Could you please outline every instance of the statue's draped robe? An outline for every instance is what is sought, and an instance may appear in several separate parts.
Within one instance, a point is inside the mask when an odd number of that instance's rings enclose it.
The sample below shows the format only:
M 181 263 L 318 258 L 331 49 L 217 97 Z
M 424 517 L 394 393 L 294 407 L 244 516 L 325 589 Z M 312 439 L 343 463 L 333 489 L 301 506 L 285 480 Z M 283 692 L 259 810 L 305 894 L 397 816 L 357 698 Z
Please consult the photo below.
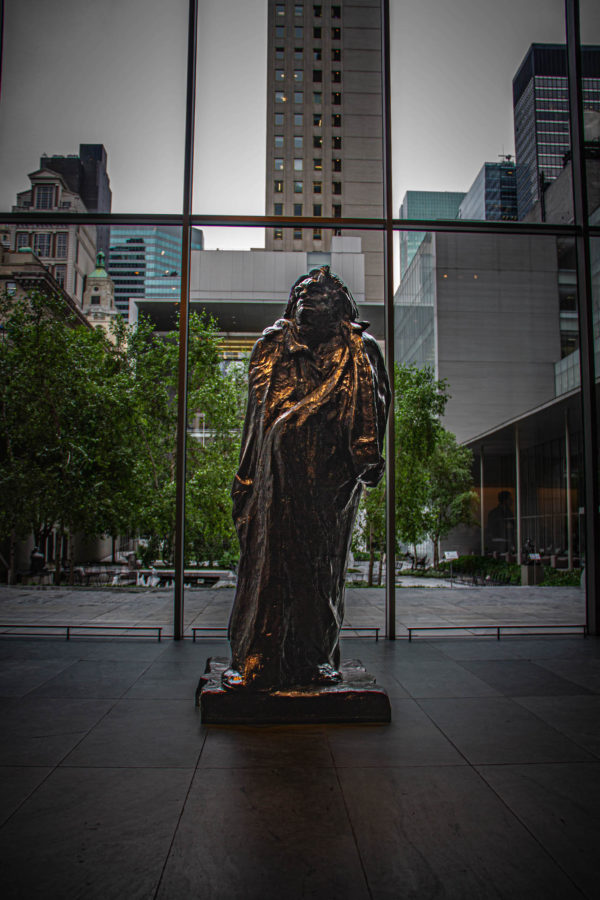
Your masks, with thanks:
M 249 687 L 270 688 L 315 682 L 320 666 L 339 667 L 338 637 L 343 617 L 345 572 L 352 529 L 363 484 L 376 485 L 383 471 L 382 449 L 389 396 L 389 386 L 378 343 L 357 324 L 343 321 L 339 334 L 313 352 L 302 342 L 295 322 L 283 318 L 267 329 L 254 347 L 249 370 L 249 394 L 239 469 L 233 485 L 234 517 L 241 548 L 236 594 L 229 627 L 233 667 Z

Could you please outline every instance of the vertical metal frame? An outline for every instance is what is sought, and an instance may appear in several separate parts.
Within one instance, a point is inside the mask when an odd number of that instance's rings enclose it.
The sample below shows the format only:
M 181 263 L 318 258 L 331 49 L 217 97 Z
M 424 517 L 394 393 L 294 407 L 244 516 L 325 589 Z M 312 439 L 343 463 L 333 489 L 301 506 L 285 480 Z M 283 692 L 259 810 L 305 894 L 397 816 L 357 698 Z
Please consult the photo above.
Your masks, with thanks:
M 384 315 L 385 359 L 391 387 L 391 403 L 386 435 L 386 637 L 393 641 L 396 636 L 395 587 L 395 548 L 396 544 L 395 511 L 395 486 L 394 363 L 393 251 L 394 234 L 393 227 L 393 202 L 391 124 L 390 22 L 389 0 L 381 0 L 382 67 L 383 169 L 383 211 L 385 222 L 384 245 Z
M 173 624 L 173 638 L 180 641 L 184 632 L 184 566 L 187 418 L 187 382 L 189 327 L 189 306 L 192 198 L 193 182 L 193 158 L 195 113 L 198 0 L 189 0 L 185 146 L 184 169 L 184 182 L 182 212 L 182 250 L 178 374 L 176 466 L 176 510 L 175 533 L 175 557 L 174 562 L 175 574 Z
M 584 138 L 583 96 L 579 0 L 565 0 L 566 18 L 568 74 L 572 162 L 572 178 L 576 252 L 580 357 L 585 513 L 585 554 L 587 625 L 589 633 L 598 634 L 600 627 L 600 596 L 599 563 L 600 547 L 598 465 L 598 426 L 595 390 L 595 376 L 592 279 L 591 274 L 589 217 Z

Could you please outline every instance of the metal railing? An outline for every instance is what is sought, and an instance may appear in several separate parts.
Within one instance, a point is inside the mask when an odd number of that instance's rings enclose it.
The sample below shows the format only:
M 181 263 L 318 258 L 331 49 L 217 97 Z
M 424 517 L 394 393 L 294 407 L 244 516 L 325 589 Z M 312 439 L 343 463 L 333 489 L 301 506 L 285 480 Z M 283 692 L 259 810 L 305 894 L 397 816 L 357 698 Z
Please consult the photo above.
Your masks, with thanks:
M 510 630 L 522 633 L 525 631 L 537 634 L 543 634 L 545 630 L 549 629 L 553 630 L 562 629 L 561 634 L 574 634 L 573 629 L 580 629 L 584 638 L 587 634 L 587 627 L 586 623 L 564 624 L 505 624 L 501 625 L 495 624 L 443 625 L 419 626 L 407 626 L 408 636 L 408 642 L 412 641 L 413 633 L 423 631 L 478 631 L 495 632 L 497 640 L 500 640 L 502 631 Z M 480 635 L 476 634 L 469 635 L 475 637 L 488 637 L 492 635 L 488 633 Z
M 111 632 L 110 635 L 91 635 L 93 636 L 130 637 L 132 632 L 154 632 L 158 642 L 161 642 L 163 626 L 149 625 L 105 624 L 62 624 L 44 623 L 40 624 L 18 623 L 0 623 L 0 629 L 11 629 L 7 631 L 1 630 L 0 637 L 25 636 L 32 630 L 39 631 L 43 629 L 47 632 L 39 636 L 57 637 L 51 630 L 65 630 L 67 640 L 77 636 L 84 636 L 76 633 L 81 631 L 92 632 L 96 631 Z M 28 629 L 25 631 L 18 631 L 14 629 Z M 125 633 L 112 633 L 114 632 L 127 632 Z
M 206 633 L 205 636 L 212 636 L 215 632 L 226 635 L 228 631 L 228 626 L 192 626 L 192 640 L 196 643 L 196 637 L 199 632 L 202 637 L 202 633 Z M 378 642 L 379 638 L 380 626 L 361 626 L 357 627 L 348 625 L 350 626 L 342 626 L 341 632 L 362 632 L 375 634 L 375 641 Z

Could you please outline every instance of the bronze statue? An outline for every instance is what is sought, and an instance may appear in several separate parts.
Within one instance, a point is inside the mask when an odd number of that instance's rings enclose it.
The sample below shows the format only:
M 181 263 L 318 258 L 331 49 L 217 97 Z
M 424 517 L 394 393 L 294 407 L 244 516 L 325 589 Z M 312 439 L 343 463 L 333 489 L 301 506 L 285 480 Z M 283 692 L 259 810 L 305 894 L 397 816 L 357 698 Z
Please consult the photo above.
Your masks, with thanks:
M 363 485 L 375 486 L 385 470 L 382 450 L 390 393 L 381 352 L 375 339 L 364 331 L 368 323 L 358 322 L 358 309 L 347 287 L 323 265 L 295 282 L 283 318 L 266 330 L 253 349 L 249 370 L 249 392 L 239 468 L 233 486 L 233 514 L 241 549 L 237 587 L 229 628 L 232 659 L 222 681 L 224 687 L 268 691 L 299 685 L 334 684 L 341 680 L 338 638 L 344 614 L 344 584 L 351 534 Z

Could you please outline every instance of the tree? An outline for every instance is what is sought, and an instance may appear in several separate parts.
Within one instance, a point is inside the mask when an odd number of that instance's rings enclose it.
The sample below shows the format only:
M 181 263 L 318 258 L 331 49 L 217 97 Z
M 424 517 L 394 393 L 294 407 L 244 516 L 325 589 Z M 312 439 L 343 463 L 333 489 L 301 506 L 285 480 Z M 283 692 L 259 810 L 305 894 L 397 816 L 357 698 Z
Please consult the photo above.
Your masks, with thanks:
M 458 444 L 454 435 L 446 430 L 441 429 L 433 452 L 429 460 L 430 490 L 428 503 L 431 523 L 429 533 L 434 545 L 434 567 L 439 564 L 439 541 L 449 534 L 451 530 L 460 524 L 469 524 L 474 521 L 473 506 L 478 497 L 472 489 L 472 453 L 468 448 Z
M 373 578 L 375 555 L 379 552 L 378 584 L 381 585 L 382 567 L 382 560 L 386 542 L 385 491 L 385 478 L 374 488 L 365 490 L 362 497 L 356 524 L 354 541 L 367 548 L 369 555 L 368 582 L 370 588 L 373 584 Z
M 425 539 L 431 530 L 432 518 L 429 504 L 431 481 L 429 462 L 438 441 L 442 427 L 439 420 L 443 414 L 448 397 L 446 381 L 436 381 L 432 369 L 395 365 L 395 402 L 394 415 L 396 450 L 395 468 L 396 482 L 396 528 L 398 541 L 412 545 L 415 562 L 417 556 L 416 545 Z

